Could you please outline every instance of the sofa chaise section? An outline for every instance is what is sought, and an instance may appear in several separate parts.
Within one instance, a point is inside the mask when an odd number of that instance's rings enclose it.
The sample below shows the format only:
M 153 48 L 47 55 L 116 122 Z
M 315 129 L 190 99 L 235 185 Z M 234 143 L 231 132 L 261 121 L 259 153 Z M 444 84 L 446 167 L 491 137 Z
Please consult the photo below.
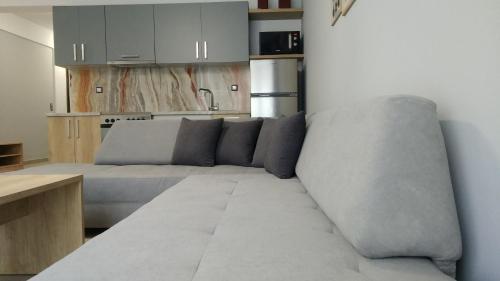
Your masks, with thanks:
M 162 194 L 124 220 L 107 231 L 91 240 L 79 249 L 32 279 L 36 281 L 92 280 L 137 280 L 214 281 L 229 280 L 248 281 L 302 280 L 319 281 L 329 280 L 350 281 L 386 281 L 391 280 L 422 281 L 448 281 L 453 280 L 441 272 L 426 258 L 394 258 L 379 260 L 370 260 L 359 254 L 342 235 L 338 228 L 328 219 L 297 179 L 281 180 L 271 175 L 250 175 L 191 176 Z

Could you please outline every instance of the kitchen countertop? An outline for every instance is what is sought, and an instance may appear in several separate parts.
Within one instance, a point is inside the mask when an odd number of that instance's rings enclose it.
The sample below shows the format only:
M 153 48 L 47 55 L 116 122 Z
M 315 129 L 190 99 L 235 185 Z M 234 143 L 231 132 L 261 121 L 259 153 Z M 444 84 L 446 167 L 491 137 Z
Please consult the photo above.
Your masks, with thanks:
M 188 115 L 246 115 L 251 114 L 246 112 L 232 111 L 226 110 L 222 110 L 220 111 L 185 111 L 165 112 L 153 112 L 152 114 L 153 116 L 157 116 Z
M 50 112 L 52 113 L 47 113 L 47 117 L 70 117 L 89 116 L 99 116 L 102 114 L 98 112 L 84 112 L 66 113 L 56 113 Z
M 151 116 L 169 116 L 202 115 L 249 115 L 249 112 L 243 112 L 231 110 L 222 110 L 220 111 L 184 111 L 162 112 L 153 112 Z M 89 116 L 99 116 L 103 113 L 95 112 L 76 112 L 74 113 L 47 113 L 47 117 L 68 117 Z

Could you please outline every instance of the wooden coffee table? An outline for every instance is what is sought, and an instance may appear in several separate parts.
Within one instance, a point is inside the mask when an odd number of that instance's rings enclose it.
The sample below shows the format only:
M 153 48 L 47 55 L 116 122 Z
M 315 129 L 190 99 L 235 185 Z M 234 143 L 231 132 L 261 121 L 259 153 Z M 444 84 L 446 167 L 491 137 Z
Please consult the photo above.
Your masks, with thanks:
M 0 175 L 0 274 L 36 274 L 73 251 L 84 243 L 84 235 L 82 201 L 82 175 Z

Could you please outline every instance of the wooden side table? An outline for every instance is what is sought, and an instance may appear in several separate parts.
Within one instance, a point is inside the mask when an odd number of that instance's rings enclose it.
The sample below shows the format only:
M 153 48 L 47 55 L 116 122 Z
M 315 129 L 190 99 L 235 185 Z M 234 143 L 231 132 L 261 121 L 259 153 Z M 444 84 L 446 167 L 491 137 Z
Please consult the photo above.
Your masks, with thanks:
M 43 270 L 82 245 L 84 241 L 84 235 L 82 201 L 82 175 L 0 175 L 0 274 L 36 274 Z
M 13 171 L 18 170 L 23 168 L 23 143 L 0 143 L 0 173 L 2 172 Z

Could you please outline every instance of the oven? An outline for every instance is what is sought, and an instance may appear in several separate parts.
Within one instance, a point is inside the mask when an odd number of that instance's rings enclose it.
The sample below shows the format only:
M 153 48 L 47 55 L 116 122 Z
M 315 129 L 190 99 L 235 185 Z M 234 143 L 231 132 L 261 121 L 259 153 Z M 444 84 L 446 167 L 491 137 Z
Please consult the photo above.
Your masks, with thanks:
M 101 134 L 101 142 L 105 137 L 108 132 L 113 125 L 115 123 L 122 120 L 131 121 L 147 120 L 151 120 L 153 118 L 152 117 L 151 113 L 144 113 L 140 112 L 142 113 L 105 113 L 101 114 L 101 120 L 100 124 Z

